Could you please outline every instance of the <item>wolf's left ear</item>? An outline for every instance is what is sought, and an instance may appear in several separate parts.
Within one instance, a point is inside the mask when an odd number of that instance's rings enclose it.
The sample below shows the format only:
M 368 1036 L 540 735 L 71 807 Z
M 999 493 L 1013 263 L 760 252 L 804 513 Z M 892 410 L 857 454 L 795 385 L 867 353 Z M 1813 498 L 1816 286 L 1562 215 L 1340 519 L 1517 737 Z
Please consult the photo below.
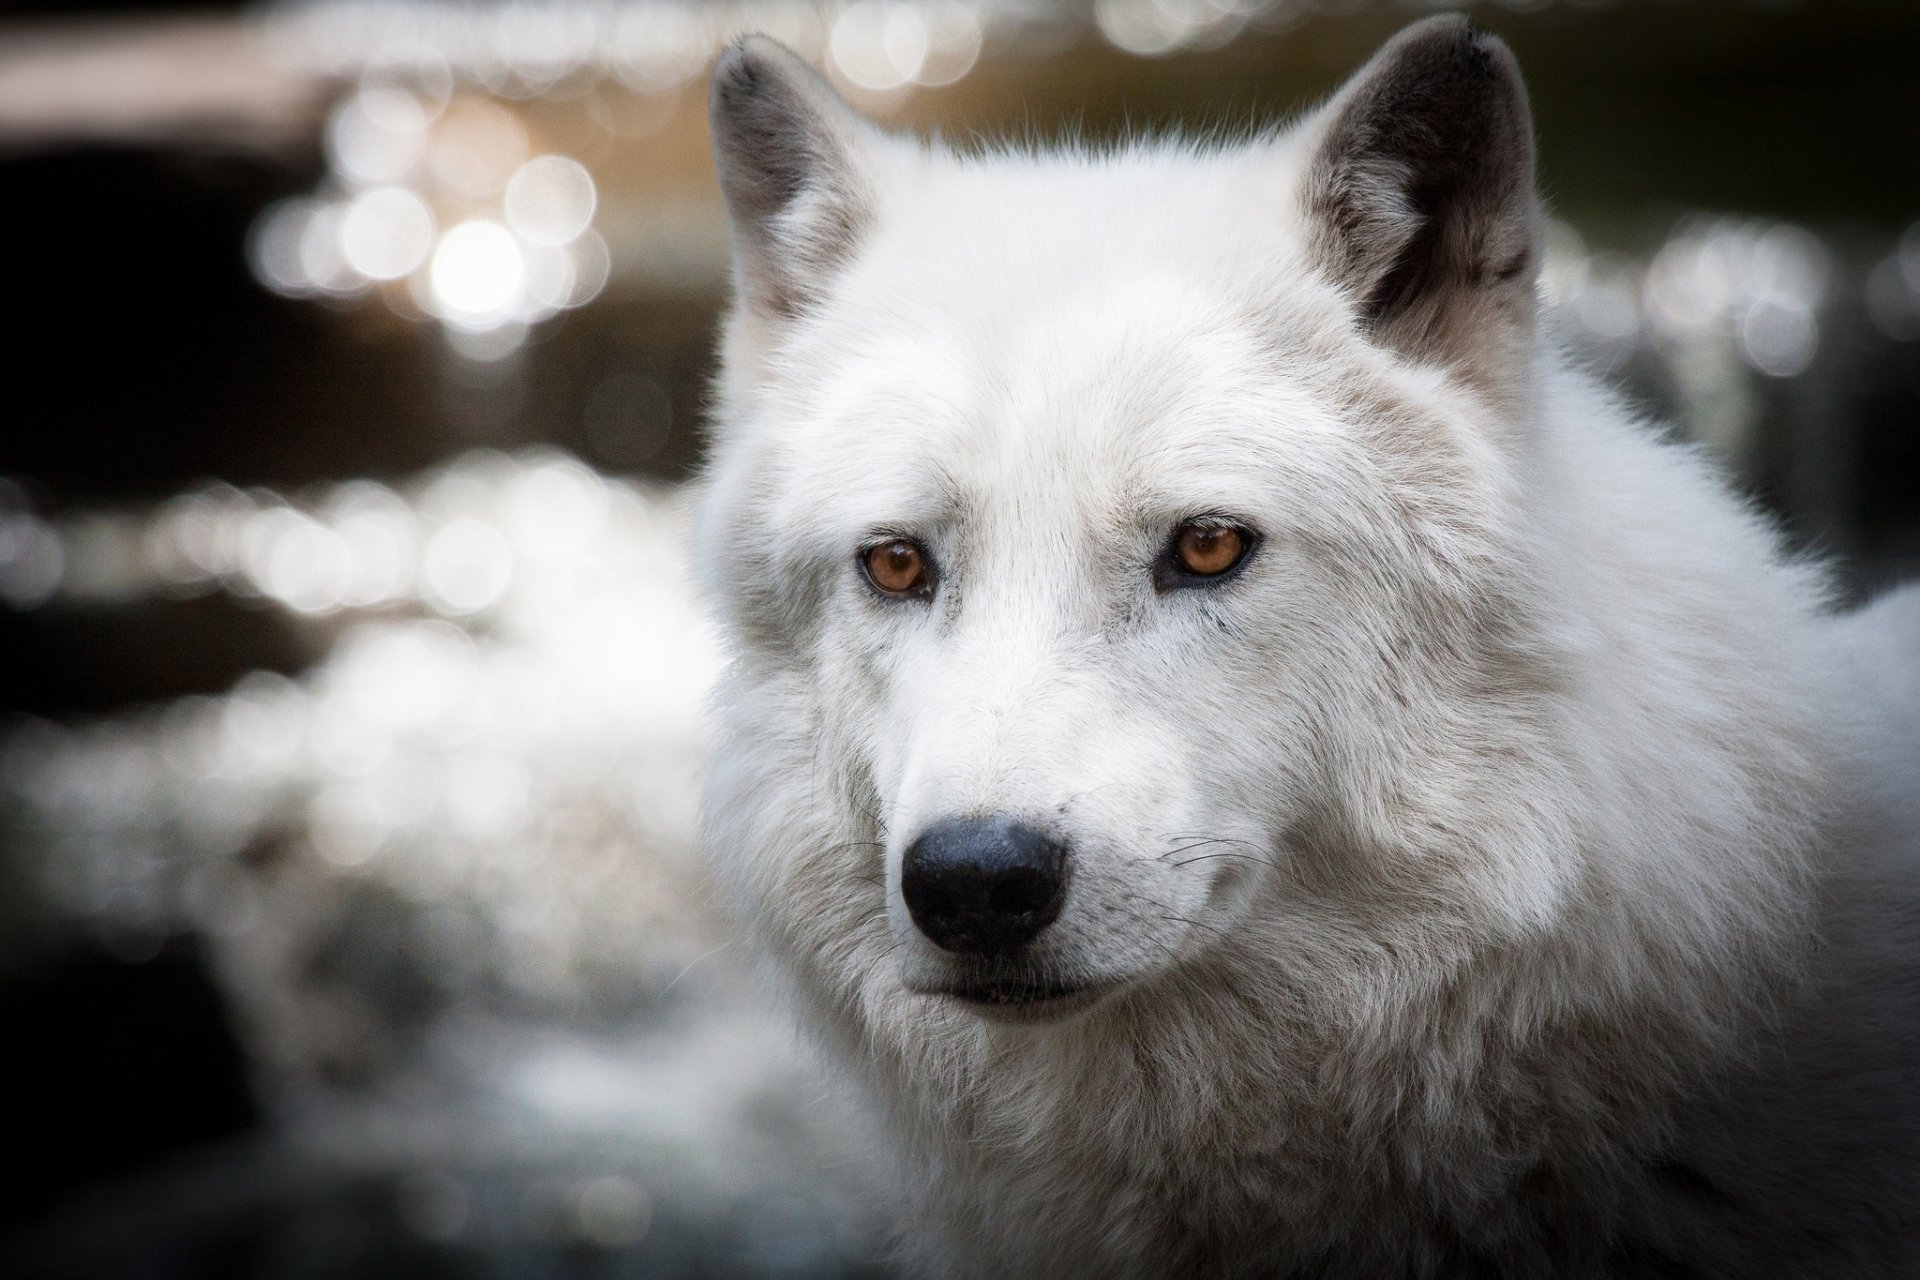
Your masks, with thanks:
M 710 116 L 714 161 L 732 225 L 737 286 L 747 307 L 772 318 L 799 312 L 856 245 L 870 217 L 872 204 L 869 170 L 876 154 L 892 141 L 852 109 L 825 80 L 785 47 L 763 36 L 747 36 L 726 49 L 717 62 L 711 81 Z
M 1378 342 L 1413 357 L 1447 363 L 1490 390 L 1507 383 L 1531 333 L 1539 249 L 1531 127 L 1527 96 L 1513 56 L 1502 42 L 1453 14 L 1419 21 L 1396 36 L 1344 86 L 1320 115 L 1303 193 L 1316 260 L 1355 300 L 1362 323 Z

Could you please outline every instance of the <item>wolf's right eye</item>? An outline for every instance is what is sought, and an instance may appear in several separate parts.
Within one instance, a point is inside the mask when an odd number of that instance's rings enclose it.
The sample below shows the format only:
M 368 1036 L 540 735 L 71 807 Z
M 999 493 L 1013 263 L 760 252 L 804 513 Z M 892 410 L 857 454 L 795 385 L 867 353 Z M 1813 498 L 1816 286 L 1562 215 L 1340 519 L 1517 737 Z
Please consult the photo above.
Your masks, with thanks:
M 875 589 L 888 596 L 925 599 L 932 595 L 933 573 L 930 559 L 918 544 L 909 539 L 896 538 L 869 546 L 862 552 L 861 561 L 866 578 Z
M 1174 542 L 1174 553 L 1183 568 L 1197 577 L 1215 577 L 1233 567 L 1243 557 L 1247 541 L 1239 530 L 1232 527 L 1189 525 L 1178 530 Z
M 1154 586 L 1161 592 L 1208 583 L 1226 578 L 1245 561 L 1259 539 L 1253 531 L 1237 524 L 1206 519 L 1186 522 L 1175 529 L 1154 566 Z

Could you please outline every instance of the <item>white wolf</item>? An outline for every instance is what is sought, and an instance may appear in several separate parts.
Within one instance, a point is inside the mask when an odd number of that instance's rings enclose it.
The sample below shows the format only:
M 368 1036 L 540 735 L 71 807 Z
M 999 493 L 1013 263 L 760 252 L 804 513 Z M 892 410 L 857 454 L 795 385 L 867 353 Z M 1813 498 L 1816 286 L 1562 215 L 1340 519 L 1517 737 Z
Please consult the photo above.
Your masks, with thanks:
M 1872 1276 L 1910 1273 L 1920 1198 L 1920 592 L 1839 619 L 1822 580 L 1691 451 L 1665 443 L 1561 357 L 1537 309 L 1539 242 L 1526 93 L 1503 44 L 1448 16 L 1405 30 L 1315 115 L 1246 142 L 964 153 L 880 132 L 779 45 L 749 37 L 723 54 L 713 81 L 714 146 L 736 240 L 736 279 L 697 545 L 734 646 L 706 821 L 723 880 L 808 1022 L 865 1080 L 899 1152 L 907 1250 L 925 1273 L 967 1276 Z

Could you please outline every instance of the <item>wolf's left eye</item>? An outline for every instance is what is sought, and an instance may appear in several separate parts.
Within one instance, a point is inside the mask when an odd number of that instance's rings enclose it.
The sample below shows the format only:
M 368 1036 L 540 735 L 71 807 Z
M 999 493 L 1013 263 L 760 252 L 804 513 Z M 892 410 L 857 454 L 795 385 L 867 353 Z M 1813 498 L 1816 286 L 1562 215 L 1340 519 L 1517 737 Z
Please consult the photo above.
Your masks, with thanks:
M 1237 525 L 1222 523 L 1191 521 L 1177 527 L 1154 567 L 1154 586 L 1160 591 L 1199 585 L 1224 577 L 1243 563 L 1257 540 L 1252 531 Z
M 910 539 L 896 538 L 866 547 L 861 556 L 862 567 L 869 582 L 886 596 L 925 598 L 931 595 L 933 580 L 932 566 L 929 557 L 919 545 Z

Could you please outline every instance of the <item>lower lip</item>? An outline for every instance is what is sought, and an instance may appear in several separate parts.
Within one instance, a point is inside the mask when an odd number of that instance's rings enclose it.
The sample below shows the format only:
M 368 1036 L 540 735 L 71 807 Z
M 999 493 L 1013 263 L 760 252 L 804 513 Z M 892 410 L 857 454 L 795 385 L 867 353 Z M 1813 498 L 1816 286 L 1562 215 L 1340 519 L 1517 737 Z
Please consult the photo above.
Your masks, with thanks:
M 1086 987 L 1033 997 L 952 991 L 939 993 L 951 998 L 964 1007 L 990 1020 L 1008 1023 L 1025 1023 L 1057 1020 L 1089 1008 L 1105 994 L 1105 987 Z

